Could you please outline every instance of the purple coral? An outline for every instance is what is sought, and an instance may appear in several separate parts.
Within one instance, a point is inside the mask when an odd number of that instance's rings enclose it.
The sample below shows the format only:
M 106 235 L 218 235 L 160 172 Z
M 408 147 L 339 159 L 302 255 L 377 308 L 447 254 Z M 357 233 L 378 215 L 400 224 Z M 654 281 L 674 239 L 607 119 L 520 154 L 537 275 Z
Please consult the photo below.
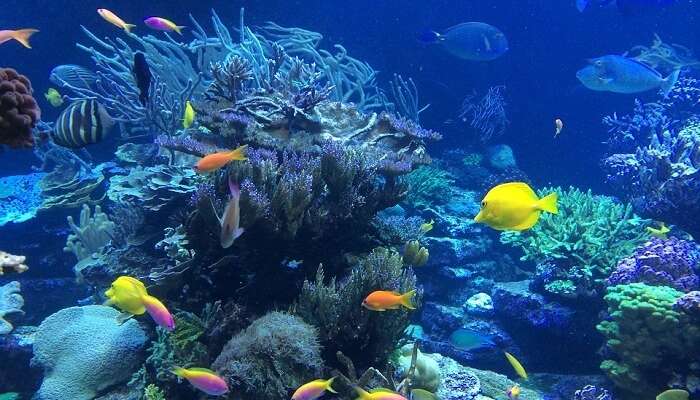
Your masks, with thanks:
M 252 209 L 254 209 L 257 217 L 268 217 L 271 215 L 270 206 L 270 201 L 263 191 L 259 190 L 250 179 L 245 179 L 241 185 L 242 192 L 247 198 Z
M 700 261 L 700 246 L 692 242 L 673 237 L 665 240 L 654 238 L 637 248 L 632 255 L 620 261 L 616 269 L 608 279 L 608 285 L 615 285 L 633 283 L 644 283 L 652 285 L 666 285 L 687 292 L 700 288 L 700 279 L 697 274 Z
M 681 311 L 689 315 L 700 317 L 700 291 L 692 291 L 688 293 L 677 299 L 674 305 L 674 309 Z
M 388 122 L 392 129 L 405 134 L 408 136 L 422 139 L 437 140 L 442 140 L 442 134 L 432 130 L 423 128 L 417 123 L 407 118 L 384 112 L 382 116 Z
M 188 136 L 180 136 L 158 135 L 154 141 L 156 145 L 172 150 L 182 152 L 201 157 L 206 155 L 221 150 L 215 146 L 198 141 Z
M 505 131 L 509 123 L 506 112 L 506 104 L 504 94 L 505 86 L 495 86 L 490 88 L 482 98 L 478 99 L 476 92 L 465 97 L 458 115 L 460 119 L 465 122 L 469 122 L 470 126 L 479 132 L 481 141 L 486 142 L 495 137 L 501 136 Z
M 586 385 L 582 390 L 577 390 L 574 394 L 574 400 L 613 400 L 612 396 L 607 390 L 591 385 Z

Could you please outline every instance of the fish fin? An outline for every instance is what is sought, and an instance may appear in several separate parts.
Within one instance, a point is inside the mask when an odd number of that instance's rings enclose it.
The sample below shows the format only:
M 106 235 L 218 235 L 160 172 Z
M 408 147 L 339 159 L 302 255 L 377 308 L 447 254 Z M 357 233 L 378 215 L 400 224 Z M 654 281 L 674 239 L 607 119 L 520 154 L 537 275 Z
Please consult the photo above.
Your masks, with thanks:
M 232 198 L 239 198 L 240 196 L 240 186 L 229 176 L 228 182 L 230 194 Z
M 354 388 L 357 393 L 359 397 L 356 398 L 356 400 L 371 400 L 371 396 L 370 393 L 369 393 L 358 386 L 354 386 Z
M 416 293 L 415 289 L 408 292 L 401 296 L 401 304 L 405 307 L 411 310 L 413 310 L 417 307 L 413 304 L 413 299 Z
M 229 160 L 233 161 L 234 160 L 243 161 L 247 160 L 246 154 L 246 150 L 248 145 L 243 145 L 233 150 L 228 154 L 229 158 Z
M 332 393 L 337 393 L 335 394 L 339 393 L 331 387 L 333 386 L 331 386 L 336 377 L 332 377 L 326 381 L 326 390 L 327 390 Z
M 32 47 L 29 41 L 30 37 L 35 33 L 40 31 L 36 29 L 22 29 L 12 32 L 12 38 L 19 42 L 26 48 L 31 49 Z
M 419 41 L 424 43 L 429 44 L 437 43 L 442 40 L 442 35 L 437 32 L 430 30 L 425 30 L 418 35 L 418 39 Z
M 583 12 L 585 10 L 589 3 L 589 0 L 576 0 L 576 8 L 577 8 L 579 12 Z
M 191 371 L 195 371 L 209 373 L 215 375 L 217 374 L 212 370 L 207 368 L 199 367 L 193 367 L 188 369 Z
M 235 230 L 233 236 L 234 236 L 234 240 L 238 238 L 244 233 L 244 229 L 243 228 L 239 228 Z
M 179 377 L 186 378 L 186 375 L 187 371 L 183 368 L 179 367 L 175 367 L 171 372 L 177 376 Z
M 557 207 L 558 196 L 556 192 L 553 192 L 539 200 L 536 205 L 537 209 L 543 211 L 548 212 L 554 214 L 558 214 L 558 205 Z
M 188 28 L 185 26 L 174 26 L 173 28 L 178 34 L 182 35 L 182 29 Z
M 503 230 L 523 231 L 532 228 L 536 224 L 540 216 L 541 212 L 539 210 L 535 210 L 525 219 L 526 220 L 515 226 Z
M 116 318 L 118 326 L 123 324 L 133 317 L 134 317 L 134 314 L 129 313 L 125 312 L 121 312 Z
M 533 199 L 538 199 L 537 195 L 531 187 L 527 184 L 523 182 L 510 182 L 501 184 L 493 188 L 492 190 L 498 188 L 498 189 L 509 188 L 518 190 L 524 193 L 529 197 Z
M 127 33 L 131 33 L 131 29 L 135 28 L 137 26 L 133 24 L 126 24 L 124 25 L 124 29 Z
M 675 85 L 679 77 L 680 73 L 680 69 L 676 69 L 667 76 L 662 82 L 661 89 L 665 98 L 667 98 L 671 91 Z

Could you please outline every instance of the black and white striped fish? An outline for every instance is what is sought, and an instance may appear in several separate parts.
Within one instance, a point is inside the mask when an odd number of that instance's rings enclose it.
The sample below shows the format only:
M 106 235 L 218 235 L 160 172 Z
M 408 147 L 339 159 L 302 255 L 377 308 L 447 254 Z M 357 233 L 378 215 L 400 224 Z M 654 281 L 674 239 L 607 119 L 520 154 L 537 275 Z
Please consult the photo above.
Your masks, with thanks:
M 79 148 L 99 142 L 105 138 L 113 126 L 114 122 L 105 109 L 100 103 L 95 100 L 80 100 L 69 105 L 61 114 L 58 118 L 51 136 L 54 142 L 61 146 L 71 148 Z

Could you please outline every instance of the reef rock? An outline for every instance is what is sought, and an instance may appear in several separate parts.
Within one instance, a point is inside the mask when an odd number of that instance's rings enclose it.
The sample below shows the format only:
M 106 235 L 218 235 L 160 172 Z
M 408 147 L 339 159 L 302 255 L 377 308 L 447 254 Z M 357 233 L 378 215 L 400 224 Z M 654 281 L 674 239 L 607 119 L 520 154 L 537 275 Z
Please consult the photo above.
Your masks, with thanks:
M 119 313 L 115 308 L 96 305 L 64 309 L 48 317 L 41 323 L 35 336 L 34 353 L 31 363 L 44 369 L 44 381 L 35 396 L 35 400 L 89 400 L 94 398 L 103 390 L 115 384 L 125 382 L 139 366 L 144 358 L 142 352 L 147 336 L 136 320 L 132 319 L 120 325 L 117 320 Z
M 491 296 L 485 293 L 477 293 L 469 298 L 465 304 L 466 312 L 471 315 L 484 316 L 488 316 L 493 314 L 494 310 L 493 302 Z
M 512 149 L 509 145 L 502 144 L 492 146 L 487 149 L 487 153 L 489 165 L 495 169 L 500 170 L 505 170 L 509 168 L 516 168 L 517 166 L 514 154 Z
M 0 287 L 0 335 L 6 334 L 12 332 L 13 326 L 3 318 L 12 314 L 23 314 L 22 308 L 24 304 L 24 300 L 20 294 L 20 282 L 14 281 Z

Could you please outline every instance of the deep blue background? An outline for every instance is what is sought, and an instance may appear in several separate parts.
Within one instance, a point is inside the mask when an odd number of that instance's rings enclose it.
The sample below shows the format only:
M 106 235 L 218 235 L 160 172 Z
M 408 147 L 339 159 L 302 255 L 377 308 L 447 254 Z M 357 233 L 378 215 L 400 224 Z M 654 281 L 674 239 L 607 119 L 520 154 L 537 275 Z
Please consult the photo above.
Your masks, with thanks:
M 116 29 L 102 20 L 95 11 L 99 7 L 111 9 L 127 21 L 139 24 L 138 32 L 148 32 L 140 22 L 145 16 L 159 15 L 188 26 L 188 12 L 206 24 L 211 7 L 233 26 L 237 24 L 239 7 L 246 6 L 246 24 L 253 25 L 270 20 L 286 26 L 297 26 L 323 33 L 327 49 L 335 43 L 342 43 L 353 57 L 365 60 L 381 72 L 379 79 L 385 85 L 394 71 L 414 78 L 420 89 L 421 101 L 434 104 L 421 118 L 424 125 L 444 132 L 448 139 L 436 148 L 474 142 L 463 128 L 443 125 L 444 121 L 454 117 L 463 96 L 475 88 L 481 92 L 493 85 L 507 85 L 511 126 L 501 141 L 512 145 L 521 166 L 538 184 L 577 185 L 605 192 L 598 162 L 604 150 L 605 130 L 600 123 L 601 117 L 614 111 L 625 112 L 631 109 L 634 96 L 591 92 L 581 87 L 575 78 L 575 73 L 589 57 L 621 53 L 638 44 L 649 45 L 655 32 L 667 42 L 678 43 L 700 51 L 697 4 L 684 0 L 670 8 L 632 17 L 622 16 L 612 9 L 592 9 L 582 15 L 574 8 L 574 0 L 459 0 L 401 1 L 397 0 L 255 1 L 181 1 L 5 0 L 0 16 L 0 29 L 35 27 L 42 31 L 33 38 L 34 50 L 25 50 L 15 43 L 0 45 L 0 65 L 15 67 L 32 78 L 37 94 L 42 95 L 48 87 L 48 73 L 56 65 L 64 63 L 90 64 L 88 58 L 74 47 L 75 41 L 85 41 L 79 25 L 84 24 L 100 36 L 120 34 Z M 464 21 L 483 21 L 499 27 L 509 38 L 511 50 L 503 57 L 491 63 L 474 63 L 456 59 L 433 47 L 425 47 L 414 40 L 416 33 L 428 27 L 440 30 Z M 1 155 L 4 175 L 25 173 L 34 161 L 30 152 L 6 152 Z M 553 140 L 553 119 L 560 116 L 565 122 L 565 131 L 559 139 Z M 55 118 L 55 111 L 44 102 L 45 120 Z M 650 93 L 641 97 L 650 101 L 656 94 Z

